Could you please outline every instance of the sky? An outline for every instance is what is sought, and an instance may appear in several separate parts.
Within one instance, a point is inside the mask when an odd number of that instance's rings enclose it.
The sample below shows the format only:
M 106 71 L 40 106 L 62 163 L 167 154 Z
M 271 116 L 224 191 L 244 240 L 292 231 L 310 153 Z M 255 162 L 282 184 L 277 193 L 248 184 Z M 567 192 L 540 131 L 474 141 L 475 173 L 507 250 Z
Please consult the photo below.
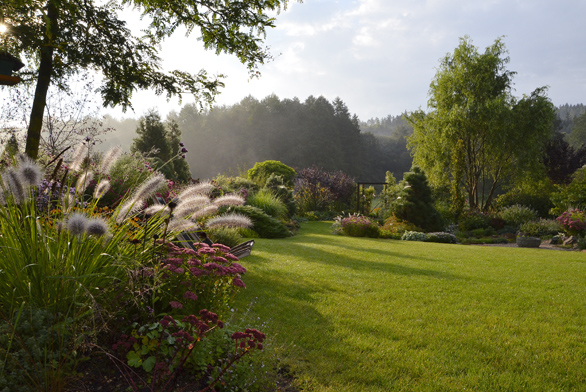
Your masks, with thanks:
M 441 59 L 457 47 L 461 37 L 468 36 L 481 53 L 502 36 L 510 58 L 507 69 L 515 72 L 513 94 L 519 98 L 539 87 L 549 86 L 548 95 L 555 105 L 586 103 L 586 31 L 583 17 L 586 13 L 586 0 L 304 0 L 302 4 L 292 0 L 285 10 L 276 15 L 276 27 L 268 31 L 265 42 L 271 49 L 275 60 L 260 67 L 261 78 L 250 80 L 246 67 L 233 56 L 206 51 L 195 35 L 176 34 L 165 42 L 160 52 L 166 70 L 178 69 L 195 73 L 204 68 L 211 74 L 226 74 L 225 85 L 214 105 L 234 105 L 248 95 L 261 99 L 273 93 L 281 99 L 298 97 L 302 102 L 309 96 L 323 96 L 331 101 L 339 96 L 346 104 L 350 112 L 357 115 L 361 121 L 426 108 L 429 86 L 436 73 Z M 171 111 L 178 111 L 182 104 L 194 101 L 186 95 L 180 105 L 176 98 L 169 101 L 150 92 L 136 92 L 132 99 L 134 111 L 109 110 L 104 112 L 117 117 L 137 117 L 154 108 L 164 117 Z

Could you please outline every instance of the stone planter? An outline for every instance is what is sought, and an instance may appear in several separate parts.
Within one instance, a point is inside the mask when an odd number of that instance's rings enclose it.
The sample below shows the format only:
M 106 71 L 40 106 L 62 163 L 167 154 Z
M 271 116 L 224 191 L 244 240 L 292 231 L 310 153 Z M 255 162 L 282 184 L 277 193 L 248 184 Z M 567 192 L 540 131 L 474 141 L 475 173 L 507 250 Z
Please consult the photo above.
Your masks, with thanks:
M 519 235 L 516 239 L 516 243 L 518 247 L 531 248 L 537 248 L 539 247 L 541 243 L 541 239 L 536 237 L 519 237 Z

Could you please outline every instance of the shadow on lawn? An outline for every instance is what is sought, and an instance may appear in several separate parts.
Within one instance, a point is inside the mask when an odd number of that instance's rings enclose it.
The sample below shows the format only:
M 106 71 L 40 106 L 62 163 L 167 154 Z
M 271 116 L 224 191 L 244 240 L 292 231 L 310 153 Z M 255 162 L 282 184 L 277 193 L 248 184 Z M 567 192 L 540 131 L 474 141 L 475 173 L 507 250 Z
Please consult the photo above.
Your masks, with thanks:
M 411 256 L 400 252 L 386 251 L 378 249 L 357 248 L 342 246 L 341 242 L 333 238 L 309 236 L 303 236 L 294 241 L 281 242 L 274 247 L 269 241 L 258 242 L 257 249 L 271 253 L 298 258 L 310 263 L 317 263 L 360 271 L 377 271 L 408 276 L 427 276 L 450 280 L 467 278 L 442 271 L 414 267 L 392 262 L 390 260 L 421 261 L 435 262 L 437 260 L 416 256 Z M 313 247 L 312 244 L 316 244 L 339 248 L 339 251 L 328 251 L 318 247 Z M 364 254 L 365 258 L 352 257 L 346 254 L 349 249 L 354 250 L 354 254 Z M 367 259 L 366 255 L 376 254 L 381 256 L 380 260 L 374 261 Z M 258 255 L 254 253 L 249 260 L 257 259 Z

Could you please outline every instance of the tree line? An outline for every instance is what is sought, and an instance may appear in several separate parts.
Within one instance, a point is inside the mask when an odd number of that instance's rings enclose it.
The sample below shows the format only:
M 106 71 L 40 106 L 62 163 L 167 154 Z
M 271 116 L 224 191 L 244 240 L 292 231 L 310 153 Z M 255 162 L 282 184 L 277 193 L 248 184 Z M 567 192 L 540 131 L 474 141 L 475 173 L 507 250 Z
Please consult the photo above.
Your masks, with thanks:
M 167 120 L 177 123 L 190 153 L 187 158 L 194 178 L 209 178 L 221 173 L 235 174 L 252 166 L 256 161 L 277 160 L 296 169 L 302 169 L 315 165 L 326 170 L 341 170 L 361 181 L 381 182 L 385 177 L 386 171 L 391 171 L 399 177 L 411 167 L 411 157 L 406 148 L 405 134 L 399 132 L 384 136 L 376 136 L 372 133 L 361 131 L 361 124 L 357 116 L 350 113 L 346 104 L 339 97 L 329 102 L 326 98 L 310 96 L 303 102 L 297 98 L 280 100 L 275 94 L 259 100 L 250 96 L 231 106 L 224 106 L 201 112 L 194 105 L 186 105 L 177 113 L 172 113 Z

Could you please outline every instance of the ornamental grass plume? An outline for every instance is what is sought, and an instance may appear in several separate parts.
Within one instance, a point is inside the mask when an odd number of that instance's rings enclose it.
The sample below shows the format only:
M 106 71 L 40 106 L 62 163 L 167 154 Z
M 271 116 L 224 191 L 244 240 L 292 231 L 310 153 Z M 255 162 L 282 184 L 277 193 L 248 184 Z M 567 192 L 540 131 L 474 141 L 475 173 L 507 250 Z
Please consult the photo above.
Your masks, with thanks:
M 211 202 L 208 196 L 202 195 L 194 195 L 185 199 L 181 199 L 174 212 L 174 216 L 179 219 L 187 217 L 192 215 L 203 207 L 210 205 Z
M 144 211 L 145 215 L 149 217 L 160 213 L 161 217 L 166 217 L 170 215 L 171 211 L 171 210 L 168 206 L 160 204 L 156 204 L 145 209 Z
M 108 233 L 108 225 L 106 221 L 104 219 L 100 218 L 93 218 L 88 221 L 86 227 L 86 232 L 91 235 L 93 235 L 99 237 L 103 236 Z
M 205 181 L 207 182 L 202 182 L 198 184 L 192 185 L 188 187 L 177 196 L 181 200 L 186 199 L 192 196 L 197 195 L 210 195 L 212 191 L 216 188 L 211 182 Z
M 76 192 L 79 194 L 83 194 L 93 179 L 94 175 L 94 173 L 90 171 L 85 171 L 78 179 L 76 183 Z
M 150 197 L 154 195 L 160 188 L 166 184 L 166 180 L 164 176 L 160 173 L 156 173 L 148 179 L 141 184 L 134 193 L 131 199 L 136 200 L 146 200 Z
M 253 223 L 250 218 L 244 215 L 235 213 L 230 213 L 212 218 L 206 222 L 206 228 L 223 227 L 229 227 L 248 228 L 253 226 Z
M 69 194 L 64 195 L 62 201 L 63 211 L 66 212 L 70 212 L 74 206 L 75 204 L 75 197 L 71 193 L 67 193 Z
M 108 174 L 113 164 L 117 161 L 121 154 L 122 150 L 120 146 L 115 146 L 106 152 L 101 162 L 99 169 L 99 173 L 103 175 Z
M 102 179 L 97 185 L 94 192 L 94 198 L 98 199 L 104 196 L 106 192 L 108 192 L 111 187 L 111 185 L 110 181 L 106 179 Z
M 217 213 L 217 212 L 219 208 L 218 206 L 212 204 L 212 205 L 207 206 L 198 210 L 193 214 L 191 215 L 191 219 L 195 220 L 201 218 Z
M 145 200 L 132 198 L 124 203 L 120 208 L 117 215 L 116 220 L 118 224 L 122 223 L 126 218 L 137 213 L 143 209 L 145 202 Z
M 234 194 L 227 194 L 229 195 L 222 196 L 215 199 L 214 199 L 213 203 L 218 206 L 237 206 L 242 205 L 245 203 L 245 199 L 242 197 L 238 195 Z
M 18 173 L 22 179 L 23 183 L 29 186 L 36 187 L 40 185 L 43 177 L 43 172 L 39 165 L 34 161 L 27 156 L 21 157 L 21 162 L 18 167 Z
M 14 168 L 10 167 L 5 173 L 3 177 L 5 185 L 11 192 L 13 196 L 14 200 L 16 204 L 20 204 L 25 201 L 26 201 L 27 197 L 22 178 L 19 174 Z
M 82 235 L 86 230 L 87 226 L 89 222 L 88 218 L 83 214 L 78 213 L 74 213 L 67 219 L 66 228 L 71 234 L 76 235 Z
M 174 219 L 169 222 L 168 227 L 168 231 L 173 232 L 192 231 L 201 229 L 201 228 L 198 223 L 193 221 L 187 220 L 182 220 Z
M 83 162 L 89 151 L 87 147 L 84 143 L 80 143 L 73 154 L 72 163 L 68 168 L 72 171 L 78 171 L 81 169 Z

